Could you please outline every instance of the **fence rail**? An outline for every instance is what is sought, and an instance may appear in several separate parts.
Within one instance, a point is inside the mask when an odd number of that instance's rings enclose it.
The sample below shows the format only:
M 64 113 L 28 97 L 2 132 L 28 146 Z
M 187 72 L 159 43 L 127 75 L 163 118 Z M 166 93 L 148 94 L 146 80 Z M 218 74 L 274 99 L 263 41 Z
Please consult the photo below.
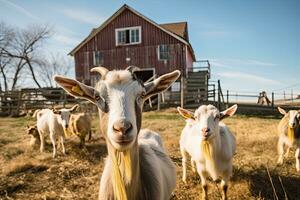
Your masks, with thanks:
M 67 95 L 61 88 L 44 88 L 40 89 L 36 88 L 28 89 L 23 89 L 16 91 L 12 91 L 0 92 L 0 116 L 5 116 L 12 115 L 17 116 L 28 112 L 33 110 L 47 108 L 53 108 L 56 106 L 60 105 L 64 107 L 67 104 L 72 104 L 82 102 L 78 99 L 76 99 L 71 96 Z

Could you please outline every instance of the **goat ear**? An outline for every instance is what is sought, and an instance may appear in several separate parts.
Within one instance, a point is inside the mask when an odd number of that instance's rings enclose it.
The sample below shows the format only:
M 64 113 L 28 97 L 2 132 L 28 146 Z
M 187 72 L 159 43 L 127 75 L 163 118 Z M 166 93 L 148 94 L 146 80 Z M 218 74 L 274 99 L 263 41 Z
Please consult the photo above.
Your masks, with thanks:
M 283 108 L 279 107 L 277 108 L 279 112 L 283 115 L 286 115 L 287 113 Z
M 67 93 L 75 97 L 76 97 L 88 100 L 93 103 L 95 104 L 94 93 L 94 88 L 86 85 L 77 81 L 73 79 L 68 78 L 61 76 L 56 75 L 55 74 L 54 79 L 58 85 L 64 89 Z
M 79 107 L 79 105 L 77 104 L 73 106 L 70 110 L 71 113 L 76 111 Z
M 180 115 L 187 119 L 191 119 L 195 120 L 194 115 L 194 113 L 185 109 L 181 108 L 182 107 L 177 107 L 177 109 Z
M 176 81 L 180 75 L 180 71 L 178 70 L 173 71 L 173 72 L 163 75 L 156 79 L 151 82 L 147 83 L 145 86 L 146 90 L 146 94 L 144 98 L 145 99 L 146 99 L 154 95 L 164 91 L 169 88 L 172 84 L 172 83 Z
M 220 120 L 222 120 L 227 117 L 232 116 L 234 115 L 238 107 L 236 103 L 235 105 L 234 105 L 227 109 L 221 112 L 220 113 Z

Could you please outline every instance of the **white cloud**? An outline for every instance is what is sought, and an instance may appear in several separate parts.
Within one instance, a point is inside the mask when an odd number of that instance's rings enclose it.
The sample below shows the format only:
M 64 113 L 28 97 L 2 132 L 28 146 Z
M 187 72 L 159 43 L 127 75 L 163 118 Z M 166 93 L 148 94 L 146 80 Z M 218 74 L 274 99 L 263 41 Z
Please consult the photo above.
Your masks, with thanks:
M 72 19 L 82 23 L 89 24 L 96 26 L 100 25 L 104 20 L 105 18 L 98 15 L 97 14 L 90 11 L 79 9 L 81 10 L 73 9 L 64 9 L 60 11 L 66 16 Z
M 74 46 L 78 44 L 80 41 L 80 39 L 72 37 L 67 36 L 62 34 L 55 34 L 53 37 L 55 40 L 66 45 L 70 45 Z
M 260 76 L 252 74 L 240 72 L 236 72 L 230 71 L 231 72 L 226 72 L 215 74 L 218 76 L 228 78 L 239 79 L 237 80 L 252 82 L 257 85 L 259 82 L 259 84 L 274 85 L 278 85 L 282 84 L 278 81 L 270 79 Z
M 230 58 L 232 59 L 226 59 L 223 61 L 228 62 L 232 64 L 241 65 L 247 65 L 264 66 L 277 66 L 277 64 L 269 62 L 256 60 L 254 59 L 240 59 L 232 58 L 234 59 Z
M 277 64 L 269 62 L 265 62 L 256 60 L 248 60 L 249 62 L 249 64 L 260 66 L 277 66 Z
M 254 59 L 241 59 L 233 58 L 230 58 L 226 59 L 209 59 L 210 62 L 212 66 L 228 68 L 231 68 L 245 66 L 251 66 L 256 67 L 254 66 L 265 67 L 269 67 L 278 66 L 278 64 L 273 63 L 265 61 L 262 61 Z
M 6 4 L 14 8 L 16 8 L 14 9 L 21 13 L 32 19 L 39 21 L 41 21 L 41 19 L 37 16 L 34 15 L 29 11 L 23 7 L 12 2 L 7 0 L 0 0 L 1 1 Z

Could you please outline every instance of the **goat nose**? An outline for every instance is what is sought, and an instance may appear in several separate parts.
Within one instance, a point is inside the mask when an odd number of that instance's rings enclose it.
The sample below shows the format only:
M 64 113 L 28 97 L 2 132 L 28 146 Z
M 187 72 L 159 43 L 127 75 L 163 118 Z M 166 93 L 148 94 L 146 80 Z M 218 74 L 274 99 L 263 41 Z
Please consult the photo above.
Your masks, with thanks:
M 124 120 L 118 120 L 120 121 L 116 121 L 113 125 L 113 129 L 114 131 L 122 134 L 122 135 L 126 135 L 130 130 L 132 128 L 132 124 L 128 121 Z
M 202 128 L 202 132 L 205 136 L 206 135 L 209 133 L 210 129 L 208 128 Z
M 68 124 L 66 124 L 66 128 L 68 128 Z
M 295 127 L 296 124 L 295 123 L 291 123 L 291 127 Z

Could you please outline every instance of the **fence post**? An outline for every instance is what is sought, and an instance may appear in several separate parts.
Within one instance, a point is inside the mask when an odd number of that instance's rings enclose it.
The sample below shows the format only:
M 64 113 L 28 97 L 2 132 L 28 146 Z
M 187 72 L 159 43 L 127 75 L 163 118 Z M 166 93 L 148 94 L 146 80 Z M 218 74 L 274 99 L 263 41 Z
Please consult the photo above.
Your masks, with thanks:
M 18 99 L 16 113 L 15 112 L 16 116 L 19 116 L 21 103 L 22 95 L 22 91 L 21 89 L 18 93 Z
M 184 78 L 182 73 L 181 75 L 181 106 L 183 109 L 184 105 Z
M 274 92 L 272 92 L 272 100 L 271 105 L 273 109 L 274 107 Z
M 219 111 L 221 108 L 220 95 L 220 80 L 218 80 L 218 107 Z
M 226 95 L 227 106 L 229 106 L 229 90 L 227 90 Z
M 63 107 L 65 107 L 67 99 L 66 96 L 67 98 L 66 93 L 65 91 L 61 91 L 63 92 Z
M 157 104 L 158 102 L 157 107 L 157 111 L 160 111 L 160 103 L 161 99 L 160 101 L 160 95 L 162 94 L 158 93 L 158 99 Z

